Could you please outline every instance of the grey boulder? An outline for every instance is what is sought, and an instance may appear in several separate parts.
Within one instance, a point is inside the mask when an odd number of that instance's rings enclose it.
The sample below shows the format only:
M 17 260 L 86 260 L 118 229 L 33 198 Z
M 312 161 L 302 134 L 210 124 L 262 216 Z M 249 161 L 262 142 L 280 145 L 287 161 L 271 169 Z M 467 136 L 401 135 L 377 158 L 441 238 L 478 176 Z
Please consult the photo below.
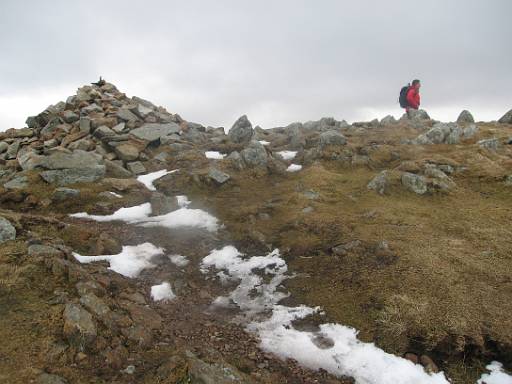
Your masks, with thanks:
M 425 177 L 411 173 L 406 172 L 402 175 L 401 180 L 402 184 L 406 189 L 420 195 L 426 194 L 427 190 L 427 182 Z
M 236 121 L 228 133 L 228 137 L 232 142 L 237 143 L 248 143 L 252 138 L 254 134 L 254 131 L 251 123 L 248 119 L 246 115 L 243 115 Z
M 240 154 L 246 165 L 250 167 L 262 167 L 267 166 L 268 162 L 268 155 L 265 148 L 262 144 L 257 141 L 253 140 L 248 147 L 242 150 Z
M 12 224 L 6 219 L 0 216 L 0 243 L 2 243 L 9 240 L 15 240 L 16 236 L 16 230 Z
M 456 122 L 459 124 L 466 124 L 473 123 L 475 122 L 473 117 L 471 113 L 467 110 L 463 110 L 459 115 Z
M 320 134 L 319 139 L 319 144 L 321 148 L 324 148 L 328 146 L 337 146 L 346 145 L 347 143 L 345 136 L 338 132 L 333 130 L 329 130 Z
M 216 184 L 221 185 L 225 183 L 230 179 L 229 175 L 215 168 L 211 168 L 208 174 L 209 178 L 216 183 Z
M 389 186 L 388 171 L 385 170 L 381 172 L 370 181 L 367 186 L 368 189 L 373 190 L 382 195 L 385 193 Z
M 512 124 L 512 109 L 511 109 L 503 116 L 498 120 L 499 123 L 508 124 Z

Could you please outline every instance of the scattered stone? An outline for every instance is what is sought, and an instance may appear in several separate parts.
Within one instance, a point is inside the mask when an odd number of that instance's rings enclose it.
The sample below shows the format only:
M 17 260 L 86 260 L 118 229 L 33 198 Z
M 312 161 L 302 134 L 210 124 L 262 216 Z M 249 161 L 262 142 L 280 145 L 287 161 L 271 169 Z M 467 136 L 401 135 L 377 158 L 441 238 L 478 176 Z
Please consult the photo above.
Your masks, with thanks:
M 18 176 L 8 182 L 4 184 L 4 188 L 7 189 L 26 189 L 28 186 L 28 178 L 25 176 Z
M 52 196 L 52 200 L 56 202 L 59 202 L 64 201 L 71 198 L 75 198 L 79 196 L 80 194 L 80 190 L 62 187 L 60 188 L 56 188 Z
M 140 151 L 138 147 L 132 144 L 128 143 L 122 143 L 114 148 L 114 150 L 116 154 L 119 158 L 120 159 L 124 161 L 131 161 L 136 160 L 139 156 Z
M 77 114 L 71 111 L 67 110 L 68 111 L 64 111 L 62 115 L 62 119 L 63 119 L 65 123 L 72 123 L 79 120 L 80 118 Z
M 31 256 L 37 257 L 48 256 L 61 256 L 62 254 L 63 253 L 59 250 L 53 247 L 47 245 L 37 244 L 33 244 L 28 247 L 28 255 Z
M 72 344 L 81 348 L 84 344 L 87 345 L 91 344 L 96 338 L 97 334 L 97 330 L 91 314 L 79 305 L 70 303 L 65 306 L 63 314 L 64 322 L 63 332 L 65 336 Z
M 215 168 L 211 168 L 208 174 L 208 177 L 216 183 L 216 184 L 221 185 L 225 183 L 230 179 L 229 175 Z
M 397 123 L 397 121 L 394 116 L 390 115 L 387 115 L 387 116 L 382 119 L 381 118 L 380 124 L 385 126 L 388 125 L 393 125 Z
M 267 152 L 265 148 L 259 141 L 254 140 L 250 142 L 248 147 L 242 150 L 240 154 L 246 165 L 250 167 L 266 167 L 268 163 L 268 156 Z
M 39 174 L 45 181 L 51 184 L 55 184 L 61 186 L 78 183 L 90 183 L 102 178 L 105 175 L 106 169 L 105 165 L 100 165 L 90 168 L 83 168 L 67 169 L 43 171 Z
M 439 372 L 439 370 L 437 366 L 431 358 L 426 355 L 421 355 L 419 359 L 420 362 L 423 366 L 426 372 L 431 373 L 435 373 Z
M 503 116 L 498 120 L 499 123 L 506 124 L 512 124 L 512 109 L 511 109 Z
M 386 191 L 389 187 L 389 182 L 388 171 L 385 170 L 381 172 L 370 181 L 367 186 L 368 189 L 373 190 L 382 195 L 385 194 Z
M 231 141 L 235 143 L 246 143 L 250 142 L 254 134 L 254 131 L 251 123 L 248 119 L 246 115 L 243 115 L 237 120 L 229 131 L 228 136 Z
M 2 243 L 11 240 L 15 240 L 16 238 L 16 230 L 12 224 L 6 219 L 0 216 L 0 243 Z
M 476 135 L 479 131 L 479 129 L 477 125 L 475 124 L 469 124 L 467 127 L 462 130 L 462 134 L 465 139 L 467 139 L 471 138 Z
M 120 120 L 123 120 L 129 122 L 136 121 L 140 119 L 133 113 L 128 109 L 124 108 L 120 108 L 122 109 L 119 109 L 116 115 Z
M 87 117 L 80 117 L 79 126 L 80 133 L 81 132 L 87 134 L 89 134 L 91 130 L 91 120 Z
M 129 171 L 136 175 L 142 174 L 146 172 L 146 169 L 143 164 L 139 161 L 133 161 L 135 162 L 131 162 L 127 163 L 127 167 Z
M 456 122 L 459 124 L 468 124 L 473 123 L 475 122 L 473 117 L 471 113 L 467 110 L 463 110 L 458 117 Z
M 478 141 L 477 144 L 482 148 L 488 149 L 489 150 L 496 151 L 499 147 L 499 141 L 497 138 L 493 138 L 491 139 L 486 139 Z
M 408 110 L 407 115 L 409 119 L 414 120 L 430 120 L 430 116 L 428 114 L 425 110 L 421 109 L 416 110 L 411 108 L 411 109 Z
M 328 146 L 333 146 L 346 145 L 347 141 L 345 137 L 340 133 L 336 131 L 331 130 L 321 133 L 319 137 L 319 143 L 321 148 L 324 148 Z
M 427 191 L 427 184 L 426 179 L 422 176 L 406 172 L 402 175 L 401 180 L 403 186 L 407 189 L 417 194 L 424 195 Z
M 138 128 L 134 129 L 130 131 L 130 134 L 134 135 L 136 138 L 150 142 L 156 141 L 163 137 L 173 134 L 178 134 L 182 129 L 175 123 L 157 124 L 159 123 L 148 123 Z

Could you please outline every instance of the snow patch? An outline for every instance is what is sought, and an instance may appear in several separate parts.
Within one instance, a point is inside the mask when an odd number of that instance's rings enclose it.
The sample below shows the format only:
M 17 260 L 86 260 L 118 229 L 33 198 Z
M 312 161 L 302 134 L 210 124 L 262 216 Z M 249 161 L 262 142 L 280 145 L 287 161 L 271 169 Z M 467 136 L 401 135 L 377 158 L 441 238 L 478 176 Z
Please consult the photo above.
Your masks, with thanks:
M 110 265 L 108 268 L 124 276 L 132 278 L 136 277 L 140 274 L 142 270 L 152 268 L 155 266 L 151 261 L 155 256 L 163 255 L 163 249 L 155 246 L 149 242 L 134 246 L 123 246 L 121 253 L 115 255 L 83 256 L 77 253 L 73 252 L 75 259 L 81 263 L 89 263 L 97 261 L 107 261 Z
M 301 170 L 302 169 L 302 165 L 294 164 L 290 164 L 286 171 L 291 172 L 296 172 Z
M 144 203 L 137 206 L 121 208 L 110 215 L 90 215 L 84 212 L 72 214 L 70 214 L 71 217 L 78 218 L 90 219 L 101 222 L 116 221 L 122 221 L 130 223 L 138 222 L 147 218 L 152 212 L 150 203 Z
M 267 146 L 271 144 L 270 142 L 263 140 L 259 140 L 259 143 L 263 145 L 263 146 Z
M 178 199 L 178 203 L 185 206 L 167 214 L 156 216 L 149 216 L 152 212 L 150 203 L 144 203 L 138 206 L 126 208 L 121 208 L 111 215 L 90 215 L 84 212 L 70 215 L 71 217 L 89 219 L 101 222 L 114 221 L 118 220 L 133 224 L 137 224 L 141 226 L 150 227 L 160 226 L 168 228 L 187 227 L 192 227 L 204 229 L 213 232 L 218 229 L 218 219 L 207 212 L 200 209 L 190 209 L 186 207 L 190 202 L 185 198 Z
M 248 323 L 247 329 L 258 334 L 262 349 L 285 359 L 290 358 L 311 369 L 323 369 L 335 375 L 354 377 L 358 384 L 449 384 L 443 373 L 431 374 L 426 373 L 421 365 L 416 365 L 408 360 L 385 352 L 371 343 L 364 343 L 357 339 L 357 330 L 338 324 L 321 324 L 318 331 L 301 331 L 293 328 L 293 321 L 318 313 L 321 309 L 304 306 L 290 307 L 277 304 L 288 294 L 276 291 L 286 276 L 287 266 L 277 249 L 265 256 L 244 257 L 234 246 L 227 246 L 219 250 L 214 250 L 202 260 L 201 269 L 204 274 L 211 268 L 217 269 L 220 280 L 233 280 L 239 282 L 237 287 L 226 297 L 217 297 L 211 305 L 227 306 L 232 302 L 244 311 Z M 270 317 L 260 320 L 268 310 L 272 311 Z
M 184 267 L 189 264 L 189 260 L 185 256 L 179 255 L 175 254 L 177 255 L 169 255 L 168 257 L 171 262 L 178 267 Z
M 294 159 L 297 154 L 297 151 L 291 151 L 283 150 L 285 151 L 280 151 L 276 153 L 284 160 L 290 160 Z
M 178 205 L 180 208 L 187 207 L 192 202 L 186 197 L 188 196 L 183 195 L 180 195 L 176 196 L 176 197 Z
M 215 159 L 219 160 L 224 158 L 226 155 L 227 154 L 223 154 L 217 151 L 206 151 L 205 154 L 206 158 L 211 159 Z
M 123 196 L 114 192 L 110 191 L 108 193 L 117 198 L 122 198 Z
M 494 361 L 485 367 L 491 373 L 484 373 L 481 377 L 477 382 L 477 384 L 512 384 L 512 376 L 506 373 L 503 369 L 503 365 L 496 361 Z
M 172 290 L 171 286 L 168 282 L 164 282 L 161 284 L 152 286 L 151 289 L 151 298 L 155 301 L 169 301 L 173 300 L 176 296 Z
M 153 186 L 153 182 L 162 177 L 168 174 L 174 173 L 178 171 L 177 169 L 175 170 L 168 171 L 166 170 L 162 170 L 142 175 L 138 176 L 137 180 L 146 186 L 146 188 L 152 191 L 156 191 L 156 189 L 154 185 Z

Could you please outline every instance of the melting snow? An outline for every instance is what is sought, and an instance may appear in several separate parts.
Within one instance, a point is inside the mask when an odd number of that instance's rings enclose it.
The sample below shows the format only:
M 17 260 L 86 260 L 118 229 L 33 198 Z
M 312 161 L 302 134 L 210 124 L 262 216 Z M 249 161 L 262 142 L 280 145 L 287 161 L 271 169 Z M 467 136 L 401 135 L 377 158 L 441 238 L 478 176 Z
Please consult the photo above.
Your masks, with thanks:
M 173 292 L 171 286 L 168 282 L 164 282 L 161 284 L 152 286 L 151 289 L 151 296 L 154 301 L 168 301 L 173 300 L 176 296 Z
M 504 372 L 502 364 L 496 361 L 494 361 L 485 367 L 491 373 L 484 373 L 481 377 L 477 382 L 477 384 L 512 384 L 512 376 Z
M 179 170 L 173 170 L 169 171 L 165 170 L 162 170 L 142 175 L 137 177 L 137 180 L 146 186 L 149 190 L 153 191 L 157 190 L 156 189 L 153 184 L 154 181 L 168 174 L 174 173 L 178 171 Z
M 150 203 L 144 203 L 140 205 L 127 208 L 121 208 L 111 215 L 90 215 L 84 212 L 69 215 L 72 217 L 90 219 L 101 222 L 112 221 L 118 220 L 147 227 L 160 226 L 168 228 L 187 227 L 194 227 L 208 230 L 212 232 L 218 230 L 218 219 L 211 215 L 207 212 L 200 209 L 190 209 L 185 206 L 189 204 L 187 197 L 181 197 L 177 202 L 184 207 L 164 215 L 156 216 L 150 216 L 152 211 Z
M 189 264 L 189 259 L 188 261 L 187 257 L 180 255 L 172 255 L 168 256 L 169 260 L 178 267 L 184 267 Z
M 130 223 L 137 222 L 146 219 L 152 212 L 150 203 L 143 203 L 143 204 L 136 206 L 124 208 L 121 208 L 110 215 L 90 215 L 84 212 L 72 214 L 69 216 L 77 218 L 83 218 L 90 219 L 101 222 L 114 221 L 118 220 L 123 221 Z
M 122 198 L 123 196 L 114 192 L 109 191 L 108 193 L 117 198 Z
M 226 155 L 227 154 L 223 154 L 217 151 L 207 151 L 206 150 L 205 155 L 208 159 L 223 159 Z
M 177 197 L 176 195 L 177 202 L 179 207 L 184 208 L 182 207 L 187 207 L 192 202 L 186 197 L 188 196 L 182 195 L 178 195 Z
M 317 332 L 300 331 L 293 328 L 292 321 L 304 318 L 320 310 L 306 306 L 290 307 L 276 304 L 287 295 L 276 290 L 286 277 L 287 265 L 276 250 L 265 256 L 244 257 L 234 246 L 227 246 L 221 249 L 213 251 L 203 259 L 200 270 L 204 273 L 212 267 L 219 271 L 217 275 L 223 280 L 234 280 L 240 283 L 227 297 L 218 297 L 212 304 L 217 305 L 228 305 L 232 302 L 238 305 L 245 313 L 251 321 L 246 328 L 259 334 L 262 349 L 275 354 L 283 359 L 291 358 L 312 369 L 324 369 L 335 375 L 355 377 L 357 384 L 449 384 L 442 372 L 432 375 L 425 372 L 422 366 L 414 364 L 408 360 L 389 354 L 378 348 L 372 343 L 363 343 L 357 339 L 357 333 L 355 329 L 337 324 L 322 324 Z M 272 310 L 271 316 L 266 321 L 255 320 L 254 315 L 263 313 L 267 308 Z M 270 278 L 264 280 L 259 274 Z
M 271 144 L 270 142 L 263 140 L 259 140 L 259 143 L 265 146 L 267 146 Z
M 142 270 L 155 267 L 151 262 L 152 258 L 163 254 L 163 249 L 155 246 L 150 243 L 144 243 L 136 246 L 123 246 L 121 253 L 114 255 L 88 256 L 83 256 L 73 252 L 73 256 L 81 263 L 88 263 L 96 261 L 108 261 L 110 265 L 109 269 L 125 276 L 133 278 L 138 276 Z
M 302 165 L 295 164 L 291 164 L 287 169 L 288 172 L 296 172 L 301 170 L 302 169 Z
M 280 151 L 276 153 L 283 158 L 285 160 L 290 160 L 294 159 L 297 153 L 297 151 L 290 151 L 284 150 L 286 151 Z

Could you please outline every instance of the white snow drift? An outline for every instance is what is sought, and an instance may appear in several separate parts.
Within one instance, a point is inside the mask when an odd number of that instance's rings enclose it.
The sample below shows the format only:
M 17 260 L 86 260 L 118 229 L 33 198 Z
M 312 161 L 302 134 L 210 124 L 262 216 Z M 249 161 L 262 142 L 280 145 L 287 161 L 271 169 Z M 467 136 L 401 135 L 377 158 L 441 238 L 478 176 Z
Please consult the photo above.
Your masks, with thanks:
M 167 171 L 166 169 L 154 172 L 138 176 L 137 180 L 146 186 L 149 190 L 153 191 L 157 190 L 156 189 L 153 184 L 153 182 L 162 177 L 168 174 L 170 174 L 179 171 L 177 170 L 173 170 Z
M 206 158 L 211 159 L 215 159 L 219 160 L 224 158 L 226 155 L 227 154 L 223 154 L 217 151 L 206 151 L 205 154 Z
M 100 222 L 115 221 L 123 221 L 129 223 L 147 227 L 158 226 L 169 228 L 186 227 L 193 227 L 207 230 L 212 232 L 217 230 L 218 226 L 218 220 L 207 212 L 200 209 L 190 209 L 186 206 L 190 203 L 186 197 L 182 196 L 177 203 L 183 207 L 166 214 L 157 216 L 150 216 L 152 212 L 150 203 L 144 203 L 140 205 L 127 208 L 121 208 L 110 215 L 90 215 L 84 212 L 69 215 L 72 217 L 95 220 Z
M 290 164 L 287 169 L 288 172 L 296 172 L 301 170 L 302 169 L 302 165 L 294 164 Z
M 149 242 L 134 246 L 123 246 L 121 253 L 114 255 L 88 256 L 83 256 L 74 252 L 73 255 L 80 263 L 88 263 L 96 261 L 108 261 L 110 265 L 109 269 L 114 271 L 127 277 L 133 278 L 138 276 L 142 270 L 155 267 L 155 265 L 150 261 L 156 256 L 163 255 L 163 249 L 155 246 Z

